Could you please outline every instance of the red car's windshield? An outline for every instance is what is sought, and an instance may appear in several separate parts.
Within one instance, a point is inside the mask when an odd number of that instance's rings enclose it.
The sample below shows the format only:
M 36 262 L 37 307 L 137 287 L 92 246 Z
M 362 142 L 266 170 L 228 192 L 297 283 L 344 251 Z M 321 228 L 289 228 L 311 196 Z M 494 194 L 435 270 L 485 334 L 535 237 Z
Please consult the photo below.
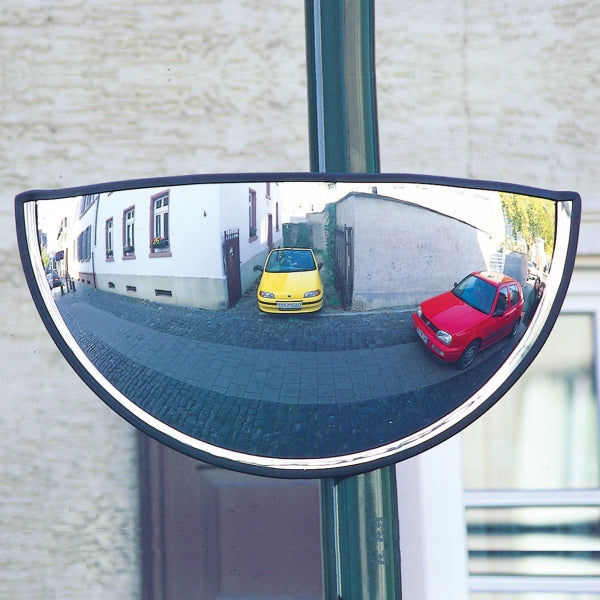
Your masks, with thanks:
M 310 250 L 294 249 L 282 249 L 272 251 L 267 262 L 265 270 L 270 273 L 286 273 L 302 271 L 311 271 L 316 269 L 315 261 Z
M 491 283 L 480 278 L 474 275 L 469 275 L 464 279 L 453 289 L 453 293 L 464 302 L 479 311 L 489 315 L 492 309 L 496 293 L 496 286 Z

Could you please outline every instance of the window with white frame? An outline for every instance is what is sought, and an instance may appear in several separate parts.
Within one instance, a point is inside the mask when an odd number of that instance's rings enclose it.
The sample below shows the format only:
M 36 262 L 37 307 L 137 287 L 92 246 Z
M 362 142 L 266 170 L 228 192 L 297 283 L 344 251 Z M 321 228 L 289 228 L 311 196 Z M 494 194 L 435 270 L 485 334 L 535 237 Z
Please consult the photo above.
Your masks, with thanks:
M 105 237 L 106 259 L 114 259 L 113 234 L 113 219 L 112 217 L 106 220 L 105 229 Z
M 257 238 L 257 198 L 256 191 L 250 187 L 249 191 L 248 202 L 248 213 L 249 219 L 248 223 L 249 229 L 249 239 L 253 240 Z
M 152 228 L 150 234 L 151 251 L 156 254 L 164 253 L 168 252 L 170 248 L 169 233 L 169 210 L 170 202 L 169 191 L 151 197 L 151 220 Z
M 130 256 L 134 254 L 135 250 L 135 238 L 134 234 L 135 218 L 135 207 L 129 207 L 123 211 L 123 254 L 126 256 Z
M 595 375 L 597 362 L 595 313 L 562 313 L 540 354 L 515 386 L 485 415 L 463 432 L 463 461 L 471 600 L 499 600 L 504 596 L 516 599 L 547 598 L 546 594 L 577 600 L 600 598 L 600 462 L 598 386 Z

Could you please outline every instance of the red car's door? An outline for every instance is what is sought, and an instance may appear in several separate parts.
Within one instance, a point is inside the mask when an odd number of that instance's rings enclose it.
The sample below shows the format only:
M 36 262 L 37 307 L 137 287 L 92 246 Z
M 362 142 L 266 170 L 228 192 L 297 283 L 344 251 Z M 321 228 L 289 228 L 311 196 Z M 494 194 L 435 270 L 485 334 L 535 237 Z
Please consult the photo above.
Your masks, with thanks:
M 512 331 L 515 323 L 519 321 L 521 317 L 523 302 L 521 293 L 519 287 L 516 283 L 509 284 L 509 306 L 507 314 L 507 318 L 510 323 L 509 331 Z
M 489 346 L 503 337 L 509 331 L 511 326 L 509 302 L 509 291 L 508 286 L 503 286 L 498 289 L 495 302 L 490 315 L 487 320 L 486 332 L 483 338 L 482 347 Z

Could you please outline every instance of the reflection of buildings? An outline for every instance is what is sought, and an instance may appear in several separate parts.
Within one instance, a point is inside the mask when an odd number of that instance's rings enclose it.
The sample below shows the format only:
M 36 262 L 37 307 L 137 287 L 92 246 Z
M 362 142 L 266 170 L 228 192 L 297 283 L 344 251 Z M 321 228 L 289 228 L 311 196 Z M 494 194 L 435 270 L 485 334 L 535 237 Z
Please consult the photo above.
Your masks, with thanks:
M 529 256 L 536 266 L 539 272 L 544 273 L 548 263 L 548 259 L 545 250 L 545 244 L 543 239 L 538 237 L 535 240 Z
M 254 265 L 263 261 L 268 249 L 281 241 L 281 232 L 277 186 L 266 183 L 175 186 L 163 189 L 136 189 L 82 197 L 75 216 L 77 225 L 71 228 L 66 246 L 75 258 L 69 265 L 70 274 L 79 281 L 97 288 L 140 298 L 213 309 L 224 308 L 234 303 L 255 279 Z
M 291 220 L 290 236 L 283 243 L 312 246 L 326 252 L 334 248 L 333 238 L 339 237 L 327 220 L 336 213 L 336 225 L 353 230 L 348 251 L 350 266 L 336 264 L 336 272 L 351 272 L 349 304 L 356 309 L 411 306 L 428 296 L 445 291 L 471 271 L 504 268 L 504 255 L 498 268 L 498 252 L 504 238 L 504 220 L 497 192 L 474 196 L 452 188 L 362 184 L 349 193 L 350 184 L 260 184 L 230 183 L 130 190 L 83 196 L 70 221 L 76 225 L 62 230 L 59 239 L 66 250 L 64 270 L 77 280 L 100 289 L 145 299 L 216 309 L 233 305 L 256 278 L 255 265 L 263 262 L 267 249 L 283 242 L 283 221 Z M 306 239 L 294 235 L 303 221 L 310 232 Z M 335 201 L 336 211 L 314 212 Z M 457 201 L 448 206 L 449 197 Z
M 68 228 L 71 221 L 70 216 L 64 216 L 60 222 L 56 243 L 58 250 L 55 256 L 59 256 L 56 260 L 56 266 L 61 277 L 64 277 L 69 271 L 68 267 L 70 262 L 68 239 Z
M 504 239 L 504 220 L 498 194 L 491 195 L 484 204 L 481 198 L 469 198 L 463 211 L 458 218 L 439 211 L 431 190 L 417 197 L 411 189 L 389 191 L 411 194 L 416 203 L 373 193 L 349 193 L 336 203 L 336 225 L 347 230 L 342 243 L 347 244 L 347 251 L 335 250 L 336 272 L 349 281 L 341 284 L 351 295 L 344 303 L 356 309 L 369 309 L 413 306 L 426 297 L 445 291 L 470 272 L 494 269 L 498 252 Z M 326 227 L 327 219 L 321 215 L 308 215 L 316 245 L 327 243 L 326 236 L 317 234 Z M 443 187 L 440 191 L 445 201 L 453 191 Z
M 61 277 L 65 275 L 68 255 L 63 248 L 67 248 L 67 234 L 69 217 L 64 216 L 58 225 L 58 235 L 54 232 L 50 233 L 41 227 L 38 231 L 38 242 L 41 251 L 45 251 L 49 262 L 44 266 L 48 269 L 53 269 L 57 271 Z

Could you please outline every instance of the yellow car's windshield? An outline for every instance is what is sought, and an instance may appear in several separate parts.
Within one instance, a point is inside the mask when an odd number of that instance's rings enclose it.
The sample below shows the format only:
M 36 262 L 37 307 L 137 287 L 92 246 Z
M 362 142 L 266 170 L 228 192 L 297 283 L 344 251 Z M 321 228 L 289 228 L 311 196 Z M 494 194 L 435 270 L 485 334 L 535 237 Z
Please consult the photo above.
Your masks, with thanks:
M 267 261 L 265 271 L 271 273 L 286 273 L 308 271 L 316 270 L 316 264 L 312 252 L 307 249 L 278 249 L 272 251 Z

